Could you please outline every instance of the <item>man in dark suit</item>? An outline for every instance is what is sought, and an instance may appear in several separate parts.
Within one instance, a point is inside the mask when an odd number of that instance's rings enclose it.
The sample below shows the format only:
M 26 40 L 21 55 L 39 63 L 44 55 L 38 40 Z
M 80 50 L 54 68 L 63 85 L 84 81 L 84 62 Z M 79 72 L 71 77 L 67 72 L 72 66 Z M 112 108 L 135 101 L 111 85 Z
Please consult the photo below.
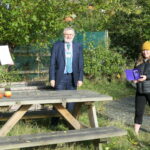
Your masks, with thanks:
M 81 86 L 83 83 L 83 59 L 82 46 L 78 43 L 73 41 L 75 34 L 75 32 L 73 28 L 65 28 L 63 33 L 64 35 L 64 41 L 59 41 L 54 44 L 52 50 L 51 58 L 50 73 L 50 84 L 51 86 L 56 88 L 56 90 L 74 90 Z
M 78 43 L 73 41 L 74 37 L 75 37 L 75 33 L 74 29 L 69 27 L 70 28 L 65 28 L 63 32 L 64 36 L 64 40 L 63 41 L 59 41 L 54 44 L 52 50 L 50 62 L 49 77 L 50 75 L 50 85 L 56 89 L 57 90 L 76 90 L 78 86 L 79 87 L 82 86 L 83 82 L 83 53 L 82 46 Z M 74 106 L 74 103 L 71 103 L 67 104 L 68 111 L 72 111 Z M 55 124 L 54 122 L 57 122 L 57 120 L 55 117 L 53 120 L 52 118 L 53 123 L 51 124 Z

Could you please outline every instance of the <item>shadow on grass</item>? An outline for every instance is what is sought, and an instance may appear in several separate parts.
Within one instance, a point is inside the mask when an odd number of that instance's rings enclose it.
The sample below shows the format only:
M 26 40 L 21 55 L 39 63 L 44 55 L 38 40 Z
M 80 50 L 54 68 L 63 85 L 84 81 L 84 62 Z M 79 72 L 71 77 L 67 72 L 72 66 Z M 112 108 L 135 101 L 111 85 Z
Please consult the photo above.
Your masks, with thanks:
M 32 147 L 26 148 L 22 148 L 19 150 L 95 150 L 95 148 L 93 142 L 94 141 L 84 141 L 80 142 L 72 142 L 65 144 L 66 143 L 58 144 L 44 146 Z
M 53 131 L 64 131 L 70 129 L 68 128 L 69 126 L 65 120 L 61 118 L 60 117 L 59 121 L 57 125 L 52 125 L 51 122 L 51 118 L 47 118 L 45 119 L 36 119 L 32 120 L 34 119 L 30 120 L 26 120 L 28 121 L 24 120 L 24 123 L 28 122 L 32 125 L 31 126 L 37 125 L 35 126 L 38 126 L 38 128 L 44 128 L 49 129 Z

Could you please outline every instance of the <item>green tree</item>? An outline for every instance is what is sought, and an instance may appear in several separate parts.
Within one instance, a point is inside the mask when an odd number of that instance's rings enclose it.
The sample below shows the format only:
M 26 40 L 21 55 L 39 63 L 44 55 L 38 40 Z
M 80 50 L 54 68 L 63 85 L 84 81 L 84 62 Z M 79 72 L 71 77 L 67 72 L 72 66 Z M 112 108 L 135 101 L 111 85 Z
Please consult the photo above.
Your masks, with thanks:
M 113 49 L 122 54 L 126 58 L 135 60 L 137 57 L 141 48 L 141 44 L 146 40 L 150 40 L 150 28 L 149 30 L 150 21 L 149 23 L 150 18 L 149 13 L 150 15 L 150 3 L 148 0 L 142 1 L 144 0 L 129 0 L 125 1 L 121 1 L 122 5 L 127 7 L 131 9 L 124 11 L 124 9 L 118 11 L 111 17 L 107 23 L 107 25 L 110 35 L 109 33 L 111 40 L 111 45 L 113 48 Z
M 53 0 L 20 0 L 22 1 L 14 0 L 1 0 L 0 7 L 0 44 L 8 44 L 13 48 L 19 45 L 25 45 L 38 44 L 43 45 L 53 39 L 54 40 L 61 36 L 62 29 L 67 26 L 71 26 L 75 28 L 75 30 L 79 32 L 83 32 L 88 31 L 93 32 L 105 30 L 108 30 L 111 38 L 111 45 L 113 49 L 120 53 L 124 56 L 130 58 L 135 58 L 142 42 L 149 39 L 150 34 L 149 26 L 149 22 L 150 4 L 149 0 L 125 0 L 87 0 L 89 1 L 81 0 L 63 0 L 59 1 Z M 69 19 L 65 18 L 69 16 Z
M 0 26 L 0 44 L 8 44 L 12 47 L 15 47 L 17 45 L 26 45 L 34 43 L 45 43 L 49 41 L 49 39 L 54 39 L 59 36 L 60 36 L 60 32 L 64 27 L 68 26 L 72 26 L 78 31 L 99 31 L 107 29 L 106 24 L 115 12 L 119 10 L 127 10 L 131 8 L 123 6 L 119 0 L 112 1 L 108 0 L 104 0 L 100 1 L 96 0 L 92 1 L 92 0 L 87 1 L 83 0 L 77 1 L 64 0 L 60 1 L 52 0 L 20 0 L 22 1 L 14 0 L 1 0 L 0 7 L 0 21 L 1 19 Z M 65 17 L 70 17 L 73 19 L 70 21 L 64 21 Z M 117 8 L 117 10 L 114 9 Z
M 58 4 L 59 2 L 52 0 L 42 1 L 44 0 L 24 0 L 20 1 L 16 0 L 3 0 L 0 6 L 0 20 L 1 18 L 0 27 L 0 35 L 1 33 L 0 39 L 0 43 L 8 44 L 13 47 L 17 45 L 27 45 L 29 44 L 43 42 L 44 44 L 46 40 L 47 41 L 48 37 L 54 39 L 58 31 L 59 30 L 63 28 L 63 21 L 62 21 L 64 16 L 62 15 L 64 10 L 58 11 Z

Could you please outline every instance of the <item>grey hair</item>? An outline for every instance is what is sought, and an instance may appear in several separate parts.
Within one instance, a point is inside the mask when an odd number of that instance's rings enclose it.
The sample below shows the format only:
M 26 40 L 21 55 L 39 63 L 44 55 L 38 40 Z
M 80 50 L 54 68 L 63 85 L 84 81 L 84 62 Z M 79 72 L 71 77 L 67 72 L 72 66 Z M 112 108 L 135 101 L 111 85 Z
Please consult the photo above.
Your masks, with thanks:
M 68 27 L 64 29 L 63 32 L 64 34 L 65 31 L 72 30 L 74 33 L 75 35 L 75 31 L 72 27 Z

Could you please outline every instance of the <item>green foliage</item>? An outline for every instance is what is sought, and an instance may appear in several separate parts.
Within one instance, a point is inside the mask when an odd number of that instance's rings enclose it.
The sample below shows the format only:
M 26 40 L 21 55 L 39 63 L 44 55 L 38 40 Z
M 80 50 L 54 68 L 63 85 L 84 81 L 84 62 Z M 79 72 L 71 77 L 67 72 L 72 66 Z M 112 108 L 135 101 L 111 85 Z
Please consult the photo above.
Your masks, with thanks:
M 150 39 L 149 21 L 150 19 L 150 4 L 149 0 L 125 0 L 127 1 L 119 0 L 100 0 L 102 1 L 94 0 L 95 1 L 90 0 L 86 1 L 84 0 L 76 1 L 64 0 L 60 1 L 52 0 L 48 0 L 43 2 L 43 0 L 30 0 L 26 1 L 24 0 L 20 1 L 16 0 L 4 0 L 0 2 L 0 44 L 9 44 L 10 47 L 13 48 L 20 45 L 34 45 L 46 46 L 47 43 L 50 44 L 50 40 L 55 40 L 61 36 L 62 30 L 65 26 L 70 26 L 74 27 L 76 31 L 81 32 L 93 32 L 105 30 L 108 30 L 111 41 L 111 52 L 113 49 L 112 59 L 116 59 L 118 64 L 121 65 L 122 64 L 120 56 L 116 53 L 114 51 L 120 53 L 125 59 L 134 60 L 138 55 L 142 42 Z M 89 74 L 90 72 L 92 77 L 93 76 L 99 75 L 98 69 L 103 72 L 99 74 L 103 74 L 107 76 L 111 76 L 121 72 L 121 69 L 116 67 L 115 65 L 109 69 L 111 63 L 116 63 L 109 57 L 111 55 L 107 49 L 103 54 L 100 54 L 104 57 L 104 61 L 96 62 L 97 58 L 92 57 L 91 69 L 94 69 L 90 71 L 90 66 L 85 64 L 85 73 Z M 90 54 L 95 55 L 94 49 L 89 52 L 84 53 L 91 59 Z M 71 19 L 69 22 L 64 19 L 69 16 Z M 89 64 L 91 60 L 87 60 L 87 57 L 85 61 Z M 101 59 L 98 54 L 99 59 Z M 109 58 L 106 57 L 107 54 Z
M 20 81 L 21 80 L 21 76 L 20 78 L 19 75 L 18 76 L 17 71 L 13 70 L 9 71 L 8 66 L 1 66 L 0 69 L 0 82 L 3 83 L 7 84 L 7 87 L 9 83 L 10 85 L 12 81 L 13 82 Z
M 43 2 L 43 0 L 24 0 L 20 1 L 16 0 L 4 0 L 0 2 L 0 21 L 1 19 L 0 26 L 0 44 L 9 44 L 12 48 L 19 45 L 23 45 L 38 44 L 43 45 L 51 39 L 55 39 L 60 36 L 62 29 L 67 26 L 73 26 L 78 32 L 85 31 L 97 31 L 106 30 L 112 22 L 108 21 L 117 13 L 121 11 L 127 14 L 132 13 L 136 5 L 132 2 L 127 2 L 115 0 L 116 1 L 104 0 L 100 1 L 94 0 L 85 1 L 85 0 L 76 1 L 64 0 L 59 1 L 53 0 L 48 0 Z M 70 21 L 65 21 L 65 17 L 70 17 L 73 19 Z M 122 17 L 120 16 L 119 20 Z M 135 10 L 138 11 L 138 9 Z
M 125 59 L 123 59 L 121 55 L 111 50 L 108 50 L 101 47 L 100 46 L 95 48 L 91 45 L 90 49 L 85 49 L 84 52 L 84 70 L 86 75 L 90 77 L 93 77 L 104 76 L 109 79 L 115 77 L 117 77 L 118 74 L 122 74 L 123 70 L 124 72 L 125 64 Z
M 150 32 L 149 28 L 150 22 L 149 23 L 150 18 L 149 13 L 150 15 L 150 2 L 147 0 L 146 1 L 140 0 L 129 0 L 125 1 L 121 1 L 121 5 L 127 7 L 126 11 L 123 10 L 125 9 L 121 9 L 115 12 L 115 14 L 108 20 L 107 25 L 107 29 L 109 30 L 109 34 L 111 39 L 111 45 L 115 50 L 116 51 L 120 53 L 125 57 L 129 59 L 136 59 L 140 51 L 142 43 L 147 40 L 150 40 Z M 128 8 L 128 12 L 127 10 Z
M 13 0 L 15 1 L 9 0 L 3 0 L 1 5 L 0 6 L 0 16 L 1 20 L 0 27 L 0 32 L 1 36 L 0 39 L 0 43 L 7 44 L 8 44 L 12 47 L 16 46 L 17 45 L 27 45 L 32 43 L 36 43 L 41 44 L 46 43 L 51 37 L 51 39 L 55 38 L 58 32 L 59 31 L 63 28 L 64 24 L 63 20 L 65 13 L 64 9 L 61 9 L 64 2 L 64 0 L 61 3 L 61 5 L 58 1 L 52 0 L 48 0 L 43 2 L 43 0 L 39 0 L 35 1 L 36 0 L 21 1 Z M 5 7 L 9 4 L 9 8 Z
M 83 21 L 88 19 L 87 18 L 89 14 L 91 19 L 92 18 L 93 14 L 92 12 L 92 16 L 88 9 L 88 2 L 87 2 L 83 0 L 79 2 L 71 2 L 68 0 L 57 1 L 55 0 L 48 0 L 43 2 L 43 0 L 39 0 L 35 1 L 36 0 L 21 1 L 13 0 L 15 1 L 9 0 L 3 0 L 0 5 L 0 20 L 1 18 L 0 27 L 0 32 L 1 36 L 0 39 L 0 43 L 4 44 L 8 44 L 12 47 L 15 47 L 17 45 L 26 45 L 34 43 L 38 44 L 42 44 L 47 42 L 51 39 L 53 39 L 59 36 L 60 36 L 61 30 L 66 26 L 73 26 L 76 28 L 81 29 L 80 31 L 86 30 L 92 25 L 90 24 L 89 23 L 87 28 L 83 26 Z M 74 21 L 70 22 L 66 22 L 64 21 L 65 17 L 72 17 Z

